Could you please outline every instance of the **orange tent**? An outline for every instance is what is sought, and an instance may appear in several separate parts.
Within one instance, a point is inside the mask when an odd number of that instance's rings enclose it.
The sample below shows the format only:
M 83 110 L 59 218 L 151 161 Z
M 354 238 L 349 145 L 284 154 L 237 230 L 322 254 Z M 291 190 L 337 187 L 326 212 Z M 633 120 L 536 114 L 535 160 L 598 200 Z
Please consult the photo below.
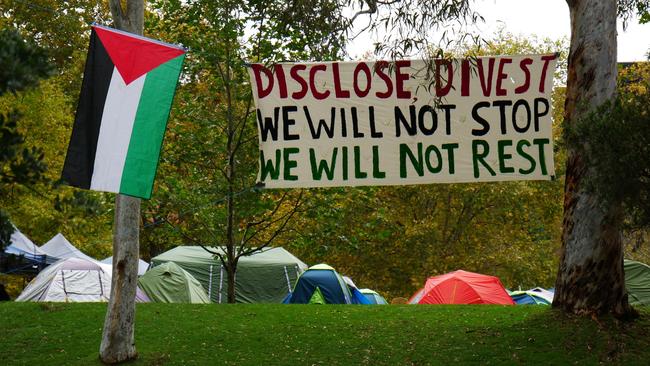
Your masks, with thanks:
M 513 301 L 497 277 L 459 270 L 445 274 L 428 278 L 423 288 L 418 291 L 409 301 L 410 304 L 495 304 L 514 305 Z

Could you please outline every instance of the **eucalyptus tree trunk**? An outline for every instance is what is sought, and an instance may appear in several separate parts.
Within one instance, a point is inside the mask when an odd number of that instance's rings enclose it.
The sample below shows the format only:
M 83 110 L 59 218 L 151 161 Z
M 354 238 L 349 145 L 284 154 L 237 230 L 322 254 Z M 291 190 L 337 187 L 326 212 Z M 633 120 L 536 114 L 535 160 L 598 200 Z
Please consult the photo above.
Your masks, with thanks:
M 580 146 L 569 146 L 564 199 L 564 216 L 561 255 L 553 306 L 570 313 L 596 315 L 608 313 L 621 317 L 634 314 L 627 300 L 623 268 L 623 251 L 621 237 L 621 206 L 616 203 L 604 208 L 598 197 L 585 189 L 584 178 L 593 173 L 593 167 L 586 166 Z M 568 70 L 567 92 L 565 106 L 565 122 L 569 129 L 596 107 L 615 97 L 617 74 L 617 43 L 616 38 L 617 0 L 566 0 L 569 5 L 572 31 Z
M 113 261 L 111 293 L 106 315 L 100 348 L 100 360 L 105 363 L 117 363 L 137 358 L 134 336 L 135 308 L 135 298 L 137 289 L 139 246 L 140 199 L 118 194 L 116 198 L 113 234 Z M 144 0 L 127 0 L 125 13 L 119 0 L 110 0 L 109 4 L 115 25 L 119 29 L 141 35 L 143 34 L 144 14 Z

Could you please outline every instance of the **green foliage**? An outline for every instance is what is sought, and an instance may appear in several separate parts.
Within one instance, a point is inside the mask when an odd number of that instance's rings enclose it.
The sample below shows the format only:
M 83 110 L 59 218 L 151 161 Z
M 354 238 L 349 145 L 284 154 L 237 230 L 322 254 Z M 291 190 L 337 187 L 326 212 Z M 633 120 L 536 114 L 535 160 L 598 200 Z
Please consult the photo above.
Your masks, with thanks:
M 471 34 L 466 26 L 482 22 L 484 18 L 475 11 L 472 2 L 468 0 L 414 0 L 392 1 L 347 1 L 340 2 L 356 12 L 349 21 L 372 31 L 385 34 L 384 39 L 375 45 L 375 53 L 384 58 L 388 58 L 392 60 L 418 56 L 426 58 L 439 57 L 453 45 L 461 44 L 470 39 L 477 45 L 480 37 Z
M 618 2 L 618 13 L 619 17 L 623 19 L 624 27 L 630 21 L 632 17 L 638 17 L 639 24 L 645 24 L 650 22 L 650 0 L 623 0 Z
M 143 249 L 153 256 L 175 244 L 229 245 L 239 253 L 264 244 L 273 237 L 273 231 L 279 227 L 279 222 L 270 220 L 270 216 L 287 217 L 291 214 L 283 208 L 276 210 L 276 201 L 280 201 L 284 192 L 261 192 L 255 189 L 258 158 L 257 140 L 247 62 L 272 62 L 289 59 L 308 60 L 332 59 L 340 55 L 343 39 L 338 27 L 338 10 L 332 1 L 226 1 L 222 2 L 200 1 L 188 3 L 180 1 L 158 1 L 150 3 L 153 10 L 147 17 L 145 28 L 150 36 L 182 44 L 190 48 L 170 119 L 153 199 L 143 204 Z M 287 193 L 285 202 L 294 203 L 300 192 Z
M 30 186 L 14 185 L 11 190 L 0 193 L 0 206 L 11 214 L 12 221 L 37 244 L 43 243 L 61 231 L 72 243 L 88 254 L 99 258 L 110 255 L 112 230 L 112 198 L 110 194 L 78 190 L 58 184 L 70 134 L 80 87 L 90 31 L 89 24 L 93 21 L 104 23 L 101 19 L 109 19 L 108 2 L 92 2 L 77 0 L 31 0 L 27 1 L 10 1 L 3 3 L 3 15 L 0 19 L 0 28 L 17 28 L 23 36 L 47 51 L 48 56 L 56 67 L 56 75 L 40 83 L 37 88 L 0 97 L 0 113 L 7 115 L 11 111 L 18 111 L 22 117 L 16 129 L 24 138 L 24 147 L 31 149 L 36 148 L 44 154 L 43 161 L 48 167 L 44 174 L 46 181 Z
M 37 86 L 40 79 L 49 76 L 53 70 L 52 66 L 48 61 L 45 50 L 31 43 L 25 41 L 15 29 L 2 29 L 0 33 L 0 96 L 8 92 L 15 94 L 16 92 Z M 23 146 L 25 139 L 24 135 L 16 129 L 21 116 L 14 108 L 0 114 L 0 191 L 13 184 L 34 184 L 40 180 L 46 168 L 41 150 L 34 147 L 30 149 Z
M 5 196 L 8 189 L 17 184 L 32 185 L 42 180 L 46 167 L 43 158 L 42 150 L 36 147 L 28 148 L 24 146 L 25 137 L 18 129 L 19 114 L 14 108 L 4 111 L 0 111 L 0 195 Z M 47 58 L 46 52 L 35 44 L 25 41 L 16 29 L 1 29 L 0 34 L 0 97 L 8 92 L 14 94 L 22 90 L 35 87 L 41 79 L 51 74 L 53 69 Z M 9 237 L 14 230 L 5 211 L 0 210 L 0 249 L 4 248 L 9 242 Z
M 10 92 L 14 93 L 37 85 L 40 79 L 44 78 L 50 75 L 53 70 L 52 66 L 48 61 L 48 56 L 45 50 L 30 42 L 26 42 L 16 29 L 1 29 L 0 34 L 0 95 Z
M 13 225 L 11 223 L 8 214 L 4 210 L 0 210 L 0 244 L 3 244 L 2 248 L 8 243 L 9 243 L 11 235 L 14 231 Z
M 312 0 L 274 1 L 254 0 L 247 3 L 251 12 L 249 20 L 255 29 L 255 34 L 251 39 L 249 57 L 251 61 L 262 62 L 298 61 L 310 60 L 318 61 L 339 59 L 345 47 L 346 40 L 344 33 L 346 22 L 340 2 L 331 0 Z M 262 59 L 258 59 L 252 55 L 260 55 Z
M 0 98 L 0 112 L 16 109 L 22 116 L 18 129 L 25 138 L 24 147 L 31 149 L 36 147 L 42 150 L 47 169 L 44 173 L 45 181 L 31 186 L 16 185 L 0 197 L 0 205 L 9 212 L 15 225 L 25 234 L 38 244 L 44 243 L 58 232 L 62 233 L 76 246 L 89 255 L 100 258 L 110 255 L 112 211 L 112 199 L 110 194 L 79 190 L 58 184 L 66 152 L 74 115 L 74 100 L 64 92 L 66 76 L 58 75 L 40 83 L 40 87 L 13 95 L 8 94 Z
M 505 286 L 514 287 L 552 286 L 557 260 L 555 253 L 558 246 L 561 223 L 561 182 L 515 182 L 486 184 L 434 185 L 349 189 L 336 192 L 323 190 L 311 193 L 317 197 L 310 197 L 304 214 L 299 219 L 292 242 L 285 244 L 301 258 L 309 263 L 327 262 L 344 274 L 351 276 L 359 286 L 374 288 L 393 297 L 398 296 L 409 297 L 422 285 L 427 277 L 461 269 L 499 276 Z
M 608 317 L 596 320 L 566 316 L 545 306 L 504 306 L 388 305 L 368 306 L 354 305 L 310 306 L 270 304 L 232 305 L 153 304 L 137 304 L 135 334 L 139 357 L 130 364 L 137 365 L 353 365 L 360 364 L 381 365 L 522 364 L 555 365 L 575 364 L 584 365 L 605 364 L 644 365 L 650 356 L 650 344 L 647 335 L 650 324 L 650 312 L 642 309 L 642 317 L 634 323 L 623 323 Z M 11 350 L 11 356 L 3 360 L 4 365 L 100 365 L 97 355 L 106 308 L 106 304 L 22 303 L 0 303 L 0 333 L 0 349 Z
M 85 50 L 88 39 L 88 25 L 95 20 L 101 23 L 101 19 L 109 19 L 108 1 L 62 0 L 9 0 L 3 1 L 2 8 L 3 16 L 0 20 L 0 27 L 6 27 L 17 28 L 26 37 L 33 40 L 41 47 L 46 48 L 55 65 L 59 68 L 59 72 L 77 58 L 79 50 Z
M 650 154 L 650 77 L 650 67 L 642 63 L 628 67 L 620 72 L 618 95 L 615 101 L 606 103 L 577 124 L 575 128 L 567 131 L 567 140 L 579 147 L 584 154 L 585 164 L 592 173 L 586 176 L 586 188 L 599 196 L 603 207 L 621 203 L 623 207 L 625 222 L 629 228 L 650 228 L 650 162 L 647 158 Z
M 647 4 L 638 10 L 640 15 L 639 22 L 641 24 L 646 24 L 650 22 L 650 13 L 648 10 L 648 6 Z
M 43 153 L 41 149 L 34 147 L 30 149 L 23 146 L 25 139 L 23 135 L 17 130 L 17 126 L 20 116 L 16 111 L 11 111 L 6 115 L 0 113 L 0 146 L 2 146 L 2 150 L 0 150 L 0 190 L 5 187 L 15 184 L 34 184 L 41 180 L 46 167 L 43 161 Z

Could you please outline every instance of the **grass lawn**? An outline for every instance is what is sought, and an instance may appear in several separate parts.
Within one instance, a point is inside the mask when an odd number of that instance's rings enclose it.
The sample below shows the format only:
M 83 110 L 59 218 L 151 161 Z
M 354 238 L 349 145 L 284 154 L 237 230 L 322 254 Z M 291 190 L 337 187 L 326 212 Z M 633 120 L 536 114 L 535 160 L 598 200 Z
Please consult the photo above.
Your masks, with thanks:
M 132 364 L 153 365 L 350 365 L 540 364 L 544 365 L 616 363 L 628 365 L 650 365 L 650 311 L 642 310 L 640 319 L 632 323 L 622 323 L 610 318 L 595 320 L 565 316 L 544 306 L 419 306 L 399 305 L 381 306 L 240 305 L 137 304 L 136 343 L 140 358 Z M 99 365 L 98 352 L 106 304 L 50 304 L 0 302 L 0 350 L 3 356 L 2 365 Z

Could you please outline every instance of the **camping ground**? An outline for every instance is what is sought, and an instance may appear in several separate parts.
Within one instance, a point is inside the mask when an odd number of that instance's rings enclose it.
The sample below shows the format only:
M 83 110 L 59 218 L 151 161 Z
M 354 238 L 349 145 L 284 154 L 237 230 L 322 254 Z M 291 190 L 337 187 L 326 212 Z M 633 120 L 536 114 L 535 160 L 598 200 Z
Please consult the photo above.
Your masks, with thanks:
M 136 341 L 139 357 L 133 364 L 147 365 L 210 364 L 237 365 L 340 365 L 364 364 L 393 365 L 503 364 L 610 364 L 645 365 L 650 358 L 650 311 L 641 308 L 641 318 L 635 322 L 625 323 L 608 317 L 597 319 L 569 317 L 544 306 L 441 305 L 431 306 L 392 305 L 388 306 L 316 306 L 267 304 L 209 305 L 191 305 L 150 303 L 137 305 Z M 99 303 L 1 303 L 0 308 L 0 349 L 4 350 L 4 365 L 40 365 L 51 364 L 86 365 L 99 364 L 98 351 L 106 305 Z

